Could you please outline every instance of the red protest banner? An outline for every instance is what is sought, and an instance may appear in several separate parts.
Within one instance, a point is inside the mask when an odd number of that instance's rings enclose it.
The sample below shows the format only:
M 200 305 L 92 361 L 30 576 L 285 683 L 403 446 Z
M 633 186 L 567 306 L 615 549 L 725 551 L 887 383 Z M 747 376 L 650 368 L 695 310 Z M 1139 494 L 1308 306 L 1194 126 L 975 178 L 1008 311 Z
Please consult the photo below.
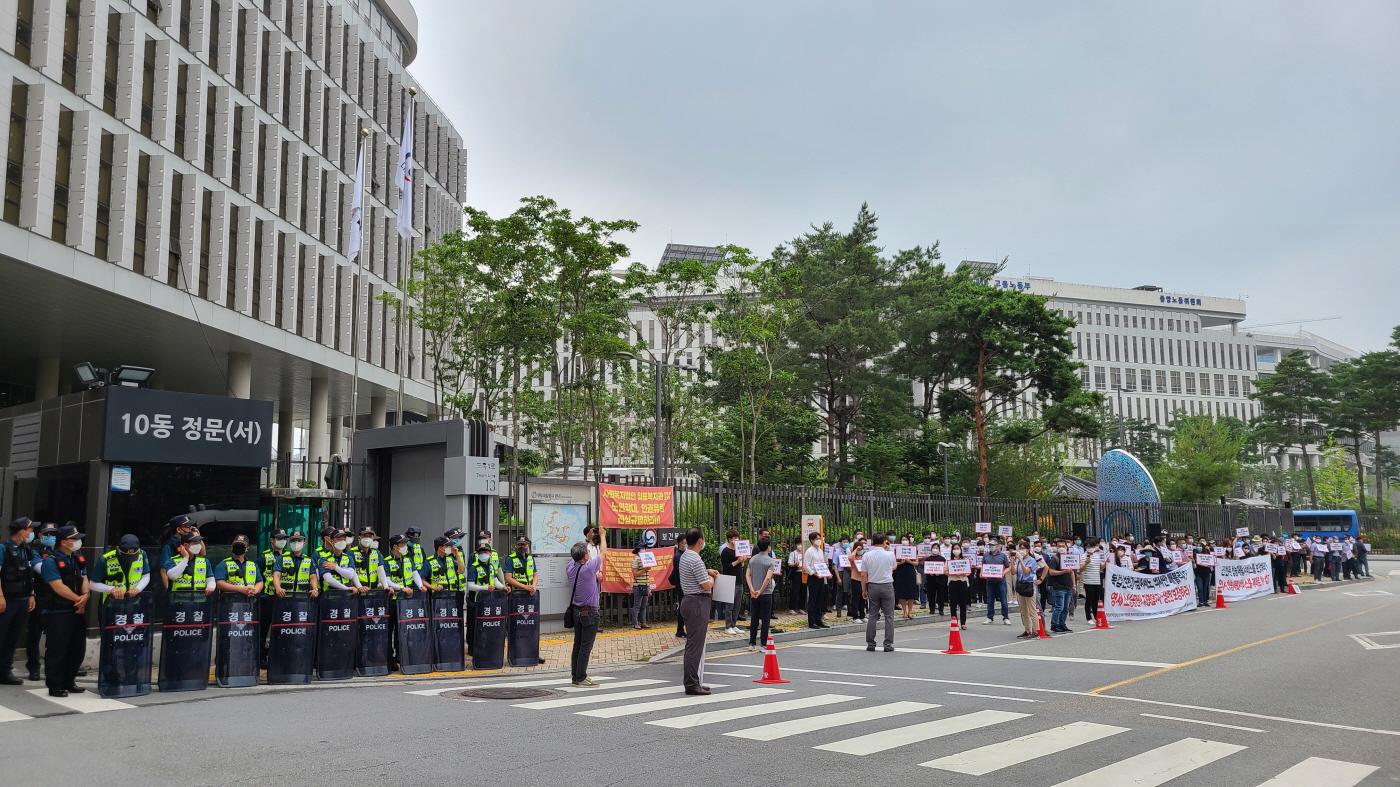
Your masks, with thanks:
M 602 529 L 661 529 L 674 527 L 673 487 L 640 487 L 599 484 L 599 524 Z M 602 591 L 614 593 L 630 593 L 633 585 L 632 561 L 634 557 L 630 549 L 605 549 Z M 670 550 L 656 549 L 655 554 L 657 565 L 648 569 L 653 590 L 662 590 L 671 587 L 669 580 L 671 561 Z

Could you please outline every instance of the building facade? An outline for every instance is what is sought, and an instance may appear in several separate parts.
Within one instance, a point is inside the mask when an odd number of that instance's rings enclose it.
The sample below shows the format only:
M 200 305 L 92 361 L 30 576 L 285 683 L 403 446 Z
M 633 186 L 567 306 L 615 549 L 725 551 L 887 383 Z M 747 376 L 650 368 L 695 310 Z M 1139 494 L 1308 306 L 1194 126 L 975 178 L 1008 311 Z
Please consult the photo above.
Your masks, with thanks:
M 85 361 L 110 369 L 123 364 L 154 367 L 153 388 L 275 401 L 280 454 L 292 452 L 299 434 L 313 459 L 340 452 L 352 417 L 362 426 L 383 425 L 388 411 L 429 414 L 433 397 L 420 334 L 378 296 L 400 293 L 413 253 L 461 226 L 468 160 L 462 138 L 406 70 L 417 52 L 418 19 L 409 0 L 0 0 L 0 103 L 9 108 L 4 200 L 0 224 L 0 303 L 6 340 L 0 348 L 0 406 L 47 400 L 74 391 L 73 365 Z M 407 112 L 413 112 L 413 238 L 397 233 L 399 143 Z M 366 158 L 362 252 L 348 260 L 357 155 L 363 144 Z

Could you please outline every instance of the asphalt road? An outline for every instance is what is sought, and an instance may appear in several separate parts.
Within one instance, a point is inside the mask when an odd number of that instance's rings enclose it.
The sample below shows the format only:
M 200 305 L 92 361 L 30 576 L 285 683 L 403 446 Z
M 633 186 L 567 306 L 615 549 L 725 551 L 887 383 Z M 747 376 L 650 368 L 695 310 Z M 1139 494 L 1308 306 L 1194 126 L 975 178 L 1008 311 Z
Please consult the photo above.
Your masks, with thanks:
M 1400 621 L 1400 568 L 1380 565 L 1377 581 L 1260 599 L 1163 620 L 1116 624 L 1112 631 L 1090 631 L 1080 618 L 1070 623 L 1077 633 L 1043 641 L 1016 641 L 1020 627 L 971 621 L 963 642 L 975 655 L 946 657 L 947 626 L 900 629 L 894 653 L 866 653 L 862 636 L 795 644 L 779 649 L 786 685 L 760 686 L 761 653 L 717 654 L 707 662 L 708 703 L 681 695 L 679 662 L 600 669 L 605 688 L 569 692 L 562 676 L 422 682 L 350 683 L 300 689 L 154 694 L 120 710 L 25 719 L 1 724 L 0 769 L 4 784 L 46 785 L 69 779 L 97 780 L 106 787 L 141 784 L 420 784 L 425 783 L 645 785 L 732 782 L 784 785 L 888 783 L 1102 787 L 1163 784 L 1235 787 L 1341 787 L 1400 783 L 1400 646 Z M 468 701 L 460 689 L 506 682 L 541 684 L 553 694 L 535 699 Z M 0 707 L 33 716 L 49 701 L 4 686 Z

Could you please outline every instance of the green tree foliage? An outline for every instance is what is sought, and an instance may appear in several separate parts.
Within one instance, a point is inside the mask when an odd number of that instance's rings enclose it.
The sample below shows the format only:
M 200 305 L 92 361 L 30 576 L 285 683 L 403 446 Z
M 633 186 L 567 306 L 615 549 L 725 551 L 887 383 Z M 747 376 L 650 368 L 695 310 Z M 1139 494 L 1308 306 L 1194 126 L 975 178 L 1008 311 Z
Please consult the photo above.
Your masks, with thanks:
M 1236 421 L 1234 425 L 1204 414 L 1179 418 L 1174 422 L 1172 447 L 1165 460 L 1155 473 L 1165 502 L 1212 502 L 1234 489 L 1239 479 L 1242 465 L 1240 455 L 1247 442 L 1247 436 Z
M 1323 374 L 1312 367 L 1305 353 L 1294 352 L 1279 361 L 1272 376 L 1258 379 L 1251 397 L 1260 403 L 1261 413 L 1254 426 L 1260 443 L 1283 451 L 1296 445 L 1302 453 L 1311 504 L 1315 509 L 1318 503 L 1308 446 L 1316 444 L 1322 431 L 1318 423 L 1326 405 L 1329 386 Z

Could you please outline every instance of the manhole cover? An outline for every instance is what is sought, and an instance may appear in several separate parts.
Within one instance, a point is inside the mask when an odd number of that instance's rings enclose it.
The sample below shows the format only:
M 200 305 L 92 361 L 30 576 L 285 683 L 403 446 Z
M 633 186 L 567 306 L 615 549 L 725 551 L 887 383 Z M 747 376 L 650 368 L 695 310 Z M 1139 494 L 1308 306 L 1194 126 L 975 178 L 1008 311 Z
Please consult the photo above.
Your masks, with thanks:
M 547 689 L 533 688 L 506 688 L 483 688 L 463 691 L 460 696 L 469 699 L 511 700 L 543 697 L 556 695 L 553 691 Z

